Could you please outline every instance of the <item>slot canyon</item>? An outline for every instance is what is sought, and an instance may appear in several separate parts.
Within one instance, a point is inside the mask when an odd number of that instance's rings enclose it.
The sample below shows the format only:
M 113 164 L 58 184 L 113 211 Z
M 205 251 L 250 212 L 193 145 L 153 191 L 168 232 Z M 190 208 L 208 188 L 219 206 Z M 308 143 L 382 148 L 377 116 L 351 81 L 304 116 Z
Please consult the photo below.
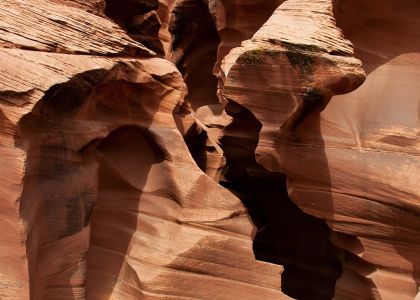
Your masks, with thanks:
M 420 300 L 420 1 L 414 0 L 0 0 L 0 273 L 0 299 L 11 300 L 263 300 L 288 299 L 311 300 Z

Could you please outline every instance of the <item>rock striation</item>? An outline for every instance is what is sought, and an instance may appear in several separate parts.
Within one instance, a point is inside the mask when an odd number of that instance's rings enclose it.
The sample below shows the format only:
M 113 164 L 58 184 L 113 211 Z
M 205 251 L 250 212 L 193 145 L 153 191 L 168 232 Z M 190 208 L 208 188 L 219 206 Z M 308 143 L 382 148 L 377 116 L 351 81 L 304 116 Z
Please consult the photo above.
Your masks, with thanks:
M 160 0 L 4 0 L 0 2 L 0 272 L 0 299 L 74 299 L 177 299 L 417 299 L 420 295 L 420 165 L 419 154 L 420 6 L 417 0 L 384 0 L 382 4 L 364 0 Z
M 252 250 L 253 227 L 240 200 L 209 178 L 196 166 L 171 115 L 181 107 L 186 91 L 182 76 L 169 61 L 151 56 L 152 52 L 130 38 L 112 22 L 75 7 L 69 8 L 57 3 L 8 1 L 1 4 L 0 9 L 4 15 L 2 29 L 2 39 L 13 41 L 0 50 L 2 64 L 0 90 L 2 171 L 7 173 L 1 180 L 2 200 L 1 221 L 2 235 L 0 296 L 6 299 L 165 299 L 193 298 L 197 299 L 268 298 L 288 298 L 281 295 L 279 276 L 282 267 L 255 260 Z M 69 23 L 48 29 L 51 24 L 40 19 L 47 14 L 29 9 L 48 7 Z M 103 39 L 103 31 L 92 29 L 88 22 L 94 18 L 102 20 L 100 27 L 111 26 L 109 40 L 98 46 L 93 42 Z M 26 38 L 18 39 L 17 15 L 26 15 L 27 27 L 40 26 L 39 31 L 19 28 L 27 33 Z M 49 35 L 52 41 L 57 36 L 58 46 L 52 49 L 45 43 Z M 89 41 L 76 36 L 85 30 L 92 35 Z M 35 40 L 31 48 L 26 47 L 29 40 Z M 77 17 L 84 16 L 83 24 Z
M 416 86 L 411 84 L 418 74 L 418 46 L 411 29 L 420 27 L 414 15 L 420 8 L 415 2 L 398 4 L 394 1 L 387 2 L 380 14 L 375 13 L 373 2 L 325 1 L 288 1 L 284 3 L 250 40 L 244 41 L 241 46 L 232 50 L 222 63 L 221 92 L 227 113 L 247 123 L 253 118 L 256 130 L 252 136 L 246 128 L 232 130 L 225 133 L 248 140 L 255 150 L 255 162 L 267 172 L 254 173 L 251 178 L 270 176 L 278 172 L 286 175 L 288 196 L 306 213 L 325 220 L 331 230 L 331 242 L 344 252 L 338 256 L 344 269 L 335 286 L 335 296 L 340 299 L 414 299 L 418 291 L 419 239 L 419 188 L 418 134 L 419 122 L 417 111 L 419 93 Z M 335 24 L 333 16 L 337 18 L 339 26 L 354 44 L 356 53 Z M 278 252 L 269 255 L 266 260 L 276 260 Z M 392 73 L 405 74 L 403 78 L 393 79 Z M 239 149 L 229 149 L 231 153 L 239 153 Z M 236 186 L 241 178 L 232 178 Z M 396 37 L 396 32 L 408 31 Z M 364 83 L 364 69 L 368 76 Z M 398 11 L 394 15 L 392 7 Z

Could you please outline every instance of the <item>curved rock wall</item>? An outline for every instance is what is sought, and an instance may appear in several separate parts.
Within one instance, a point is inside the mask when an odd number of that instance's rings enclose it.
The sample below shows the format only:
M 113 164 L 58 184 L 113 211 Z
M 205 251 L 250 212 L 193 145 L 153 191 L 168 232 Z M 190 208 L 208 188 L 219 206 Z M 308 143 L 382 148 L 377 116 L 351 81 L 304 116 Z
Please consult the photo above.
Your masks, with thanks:
M 227 111 L 235 117 L 237 112 L 229 107 L 239 105 L 247 109 L 260 125 L 256 155 L 256 162 L 270 172 L 281 172 L 287 176 L 287 188 L 289 196 L 305 213 L 324 219 L 332 230 L 331 241 L 339 248 L 345 251 L 342 258 L 343 272 L 335 288 L 336 297 L 346 299 L 413 299 L 417 294 L 419 277 L 418 204 L 419 197 L 418 180 L 418 89 L 416 84 L 418 47 L 415 30 L 419 25 L 414 16 L 420 9 L 418 4 L 387 2 L 378 13 L 370 1 L 334 1 L 334 16 L 343 32 L 355 45 L 355 56 L 361 60 L 367 73 L 366 82 L 360 62 L 354 59 L 351 45 L 334 26 L 332 4 L 327 1 L 306 2 L 289 0 L 284 3 L 252 38 L 230 52 L 222 64 L 223 95 Z M 274 260 L 275 254 L 265 259 Z M 398 78 L 391 74 L 402 74 Z
M 68 8 L 55 3 L 31 3 L 34 11 L 48 6 L 55 13 L 54 20 L 66 20 L 66 26 L 34 12 L 22 2 L 10 1 L 0 6 L 11 34 L 1 36 L 9 49 L 1 49 L 2 65 L 1 79 L 2 145 L 2 166 L 9 175 L 3 177 L 1 188 L 4 196 L 2 213 L 1 297 L 17 299 L 176 299 L 184 298 L 227 299 L 238 296 L 246 299 L 282 297 L 279 284 L 280 267 L 256 261 L 252 252 L 252 225 L 240 200 L 202 173 L 194 163 L 171 115 L 180 106 L 186 93 L 182 77 L 174 66 L 166 60 L 147 57 L 153 53 L 131 39 L 122 31 L 111 30 L 114 34 L 110 41 L 98 47 L 93 41 L 101 39 L 101 30 L 85 29 L 92 35 L 89 42 L 76 36 L 90 18 L 100 18 L 102 28 L 112 23 L 76 7 Z M 17 39 L 17 16 L 27 15 L 28 27 L 39 26 L 39 31 L 25 30 L 26 37 Z M 48 34 L 58 42 L 54 49 L 45 47 Z M 29 40 L 33 41 L 30 51 L 26 46 Z M 86 19 L 82 22 L 74 18 L 79 15 Z M 61 25 L 50 28 L 50 21 Z M 69 34 L 69 39 L 57 38 Z M 79 45 L 72 44 L 77 37 Z M 78 25 L 78 32 L 71 32 Z
M 360 0 L 214 1 L 176 0 L 149 1 L 137 0 L 4 0 L 0 2 L 0 162 L 2 177 L 0 181 L 0 299 L 290 299 L 414 299 L 418 293 L 420 277 L 419 102 L 420 4 L 415 0 L 380 2 Z

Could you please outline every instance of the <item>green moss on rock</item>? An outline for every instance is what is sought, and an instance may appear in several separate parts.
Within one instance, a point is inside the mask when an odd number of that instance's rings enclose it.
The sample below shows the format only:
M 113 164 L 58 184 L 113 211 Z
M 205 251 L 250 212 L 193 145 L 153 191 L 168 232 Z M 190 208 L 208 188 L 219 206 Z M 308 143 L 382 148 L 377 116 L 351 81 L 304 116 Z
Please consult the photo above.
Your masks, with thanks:
M 314 72 L 314 65 L 315 63 L 314 58 L 312 55 L 301 52 L 295 51 L 286 51 L 286 57 L 287 55 L 289 61 L 292 65 L 294 68 L 298 68 L 303 75 L 306 76 L 312 75 Z
M 255 49 L 244 52 L 239 58 L 238 57 L 237 63 L 241 64 L 252 65 L 261 65 L 264 60 L 265 59 L 269 57 L 274 57 L 280 52 L 267 49 Z
M 306 76 L 310 76 L 314 73 L 315 69 L 315 56 L 321 53 L 326 53 L 325 49 L 323 49 L 317 46 L 313 45 L 297 44 L 293 44 L 288 42 L 282 41 L 281 44 L 286 50 L 286 55 L 294 68 L 298 68 L 302 74 L 302 75 Z

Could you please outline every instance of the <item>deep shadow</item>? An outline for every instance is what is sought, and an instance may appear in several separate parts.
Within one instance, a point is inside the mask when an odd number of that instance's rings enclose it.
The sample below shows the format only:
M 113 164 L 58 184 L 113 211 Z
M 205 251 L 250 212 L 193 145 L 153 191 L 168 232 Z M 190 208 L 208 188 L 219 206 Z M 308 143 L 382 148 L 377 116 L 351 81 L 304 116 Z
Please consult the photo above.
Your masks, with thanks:
M 282 275 L 282 291 L 289 296 L 299 299 L 331 299 L 334 295 L 335 282 L 341 273 L 341 266 L 339 262 L 340 251 L 331 243 L 329 237 L 330 231 L 325 222 L 303 212 L 288 197 L 285 174 L 269 172 L 260 166 L 255 160 L 255 150 L 258 143 L 261 124 L 249 110 L 230 100 L 226 108 L 226 112 L 233 117 L 233 123 L 226 128 L 225 136 L 220 140 L 227 159 L 227 171 L 222 184 L 236 194 L 243 202 L 247 208 L 254 223 L 259 228 L 254 240 L 253 248 L 257 259 L 283 265 L 285 269 Z
M 145 46 L 153 51 L 160 56 L 164 55 L 163 45 L 159 38 L 159 31 L 161 27 L 161 21 L 156 11 L 159 7 L 159 0 L 105 0 L 105 14 L 124 29 L 131 38 L 141 43 Z
M 207 135 L 205 131 L 199 129 L 197 124 L 194 124 L 184 137 L 184 140 L 187 146 L 190 153 L 198 167 L 204 172 L 205 172 L 207 165 L 207 155 L 206 150 L 209 148 L 206 144 L 208 139 Z
M 131 272 L 130 266 L 125 262 L 132 236 L 137 230 L 139 204 L 143 188 L 147 180 L 149 171 L 153 164 L 160 162 L 164 159 L 164 154 L 157 145 L 152 135 L 140 127 L 127 126 L 118 128 L 101 141 L 95 151 L 95 156 L 100 165 L 99 172 L 98 196 L 91 220 L 91 234 L 90 245 L 87 258 L 87 299 L 102 299 L 100 295 L 111 295 L 118 282 L 119 277 L 121 273 Z M 120 292 L 125 288 L 119 287 Z
M 317 105 L 312 105 L 316 102 L 311 102 L 294 125 L 289 128 L 293 131 L 282 135 L 277 139 L 275 149 L 285 163 L 284 167 L 290 177 L 293 186 L 288 186 L 291 192 L 290 196 L 294 202 L 304 207 L 308 208 L 306 204 L 310 200 L 315 203 L 313 209 L 323 215 L 327 215 L 326 220 L 319 216 L 316 220 L 324 225 L 328 233 L 325 237 L 328 241 L 329 246 L 322 253 L 329 253 L 326 257 L 332 257 L 339 271 L 330 283 L 328 295 L 324 295 L 324 299 L 340 298 L 361 299 L 378 299 L 374 291 L 376 287 L 371 279 L 364 277 L 357 278 L 359 285 L 356 290 L 346 286 L 341 286 L 340 294 L 336 293 L 336 282 L 341 276 L 344 269 L 348 273 L 344 276 L 357 276 L 356 270 L 348 267 L 349 263 L 358 270 L 363 270 L 365 276 L 377 270 L 373 265 L 361 259 L 350 251 L 357 253 L 363 253 L 363 247 L 357 238 L 343 234 L 334 233 L 335 236 L 340 238 L 341 243 L 337 243 L 337 238 L 333 239 L 331 229 L 325 224 L 327 220 L 334 220 L 334 208 L 331 190 L 331 176 L 327 156 L 325 152 L 325 143 L 321 134 L 320 114 L 325 107 L 321 104 L 329 101 L 316 101 Z M 307 245 L 307 250 L 314 251 L 313 243 L 317 244 L 317 240 L 311 240 Z M 292 272 L 298 281 L 300 274 L 293 270 Z M 308 97 L 306 93 L 301 97 Z M 314 177 L 308 177 L 308 173 Z M 347 269 L 343 268 L 344 263 Z M 295 180 L 294 176 L 299 176 Z
M 159 2 L 156 0 L 105 0 L 105 14 L 110 18 L 121 25 L 125 25 L 129 20 L 131 18 L 136 15 L 142 15 L 153 10 L 157 9 L 159 6 Z
M 172 21 L 170 29 L 173 39 L 172 48 L 173 52 L 171 60 L 176 65 L 183 76 L 188 88 L 187 100 L 190 102 L 193 109 L 206 105 L 219 103 L 217 95 L 217 79 L 212 72 L 217 59 L 217 51 L 220 40 L 216 28 L 214 21 L 207 6 L 204 2 L 192 0 L 184 0 L 177 3 L 172 13 Z

